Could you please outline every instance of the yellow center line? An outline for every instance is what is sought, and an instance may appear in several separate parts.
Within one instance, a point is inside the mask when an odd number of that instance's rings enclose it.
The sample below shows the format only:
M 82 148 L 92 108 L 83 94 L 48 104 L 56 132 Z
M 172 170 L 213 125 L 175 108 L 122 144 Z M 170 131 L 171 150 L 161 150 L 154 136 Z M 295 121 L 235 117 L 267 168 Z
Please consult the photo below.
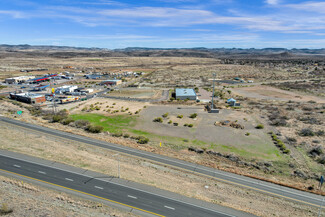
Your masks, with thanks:
M 152 212 L 139 208 L 122 203 L 112 200 L 98 196 L 81 191 L 74 189 L 63 186 L 49 182 L 41 180 L 27 176 L 23 175 L 13 172 L 1 169 L 0 170 L 1 171 L 9 173 L 23 177 L 37 181 L 45 183 L 51 185 L 66 189 L 83 194 L 97 198 L 111 202 L 121 205 L 131 208 L 135 209 L 151 214 L 162 217 L 166 217 L 165 216 Z
M 112 150 L 108 148 L 105 148 L 94 145 L 89 144 L 85 142 L 77 141 L 72 139 L 54 135 L 50 133 L 27 128 L 28 127 L 18 126 L 14 124 L 10 123 L 9 124 L 25 129 L 29 131 L 33 131 L 36 133 L 43 133 L 62 140 L 68 140 L 75 143 L 76 142 L 87 145 L 88 146 L 96 146 L 97 148 L 101 148 L 105 150 L 108 150 L 112 152 L 116 152 L 123 155 L 126 155 L 133 158 L 140 159 L 147 161 L 154 162 L 154 163 L 170 167 L 184 171 L 191 172 L 189 173 L 194 173 L 200 176 L 203 176 L 217 180 L 222 182 L 231 184 L 239 186 L 268 194 L 271 195 L 295 201 L 309 205 L 318 207 L 319 205 L 311 203 L 301 200 L 289 197 L 275 193 L 268 191 L 249 186 L 247 185 L 241 184 L 231 181 L 225 179 L 219 178 L 205 174 L 194 171 L 176 166 L 165 163 L 160 162 L 150 159 L 122 152 L 123 151 Z M 75 134 L 79 137 L 81 135 Z M 91 139 L 93 138 L 88 138 Z

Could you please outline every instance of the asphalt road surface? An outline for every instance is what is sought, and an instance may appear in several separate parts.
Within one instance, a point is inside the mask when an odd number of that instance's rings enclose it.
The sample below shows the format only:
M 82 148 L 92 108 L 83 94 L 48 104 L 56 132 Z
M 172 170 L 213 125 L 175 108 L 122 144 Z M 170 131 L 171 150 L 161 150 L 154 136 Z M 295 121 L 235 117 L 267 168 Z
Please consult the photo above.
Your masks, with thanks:
M 116 144 L 109 143 L 102 141 L 57 130 L 52 129 L 15 120 L 3 117 L 0 116 L 0 121 L 22 127 L 28 130 L 32 130 L 67 139 L 105 148 L 118 152 L 153 161 L 163 165 L 167 165 L 210 178 L 227 183 L 243 187 L 274 196 L 313 206 L 319 207 L 322 202 L 322 196 L 317 195 L 307 192 L 301 191 L 267 182 L 231 173 L 222 171 L 188 162 L 164 156 L 131 148 Z
M 56 168 L 52 166 L 44 165 L 17 159 L 2 155 L 0 155 L 0 169 L 25 176 L 40 180 L 70 189 L 72 189 L 89 194 L 104 198 L 124 204 L 157 216 L 174 216 L 172 217 L 188 216 L 199 217 L 197 216 L 212 217 L 228 217 L 233 216 L 210 209 L 179 201 L 148 192 L 143 191 L 126 186 L 98 179 L 82 174 Z

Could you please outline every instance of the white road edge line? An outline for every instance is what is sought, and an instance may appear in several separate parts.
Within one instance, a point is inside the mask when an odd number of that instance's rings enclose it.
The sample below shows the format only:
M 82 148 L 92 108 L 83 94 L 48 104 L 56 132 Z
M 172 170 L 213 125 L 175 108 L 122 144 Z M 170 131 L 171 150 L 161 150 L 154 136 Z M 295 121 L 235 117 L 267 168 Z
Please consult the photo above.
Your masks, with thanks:
M 222 175 L 234 179 L 241 180 L 245 182 L 271 188 L 280 191 L 297 195 L 297 196 L 301 196 L 306 197 L 311 199 L 315 199 L 316 198 L 310 196 L 304 195 L 297 192 L 292 192 L 288 190 L 283 189 L 281 185 L 280 188 L 278 188 L 274 186 L 267 185 L 273 183 L 266 183 L 264 184 L 257 182 L 259 180 L 248 180 L 240 178 L 237 174 L 226 174 L 225 172 L 221 171 L 214 171 L 208 170 L 211 168 L 204 168 L 200 165 L 195 164 L 193 165 L 189 165 L 184 162 L 181 162 L 174 159 L 168 159 L 158 156 L 155 155 L 153 156 L 148 153 L 144 153 L 139 151 L 140 150 L 132 150 L 119 146 L 114 147 L 121 150 L 115 150 L 108 148 L 109 149 L 123 154 L 122 150 L 140 154 L 144 155 L 149 157 L 148 160 L 150 160 L 160 163 L 159 161 L 150 159 L 150 157 L 152 157 L 163 160 L 175 163 L 189 167 L 194 167 L 193 173 L 197 171 L 194 170 L 199 166 L 201 166 L 199 169 L 216 174 Z M 86 138 L 79 135 L 75 135 L 70 133 L 60 131 L 59 133 L 64 134 L 65 134 L 74 138 L 79 139 L 93 143 L 98 143 L 102 145 L 110 147 L 115 144 L 105 142 L 100 140 L 92 141 L 91 138 Z M 42 129 L 42 127 L 40 126 L 29 124 L 31 125 L 35 128 Z M 169 166 L 183 169 L 181 167 L 169 164 Z M 16 121 L 9 120 L 9 121 L 4 120 L 4 122 L 8 122 L 7 123 L 11 121 L 11 123 Z M 244 187 L 249 188 L 251 187 L 244 183 Z M 243 186 L 239 184 L 241 183 L 236 183 L 232 182 L 238 186 Z M 46 134 L 52 135 L 54 135 L 50 133 L 41 131 L 44 133 L 48 133 Z M 214 177 L 210 175 L 207 175 L 213 178 L 217 178 L 219 177 Z M 21 125 L 29 125 L 25 123 L 24 123 Z M 317 200 L 322 201 L 322 199 L 316 199 Z M 201 174 L 206 175 L 208 174 L 201 173 Z M 165 165 L 166 163 L 161 162 Z M 143 158 L 142 156 L 138 156 L 138 157 L 142 157 Z M 191 169 L 187 169 L 185 170 L 189 170 Z M 250 179 L 249 177 L 246 178 Z M 81 142 L 84 143 L 86 142 Z M 136 155 L 134 156 L 137 157 Z M 220 178 L 223 179 L 225 178 Z M 294 190 L 296 189 L 291 189 Z
M 163 206 L 166 208 L 173 210 L 175 210 L 175 208 L 167 206 Z
M 150 192 L 136 188 L 132 187 L 117 183 L 111 182 L 108 181 L 100 178 L 95 178 L 98 180 L 100 180 L 104 182 L 109 183 L 116 185 L 121 186 L 132 189 L 152 195 L 158 196 L 159 197 L 168 199 L 174 201 L 181 202 L 181 203 L 196 207 L 211 211 L 217 213 L 222 214 L 227 216 L 236 217 L 230 214 L 227 214 L 223 212 L 215 210 L 209 208 L 194 204 L 189 203 L 184 201 L 180 201 L 176 199 L 167 197 L 167 196 L 160 195 Z M 15 158 L 11 156 L 2 155 L 0 151 L 0 155 L 6 157 L 17 160 L 22 161 L 28 162 L 34 164 L 50 168 L 67 172 L 90 178 L 94 178 L 94 177 L 83 174 L 58 168 L 43 164 L 38 163 L 36 162 L 25 160 Z
M 126 195 L 129 197 L 135 199 L 137 199 L 137 197 L 130 195 Z
M 46 174 L 46 172 L 41 171 L 37 171 L 39 172 L 37 173 Z
M 242 180 L 242 181 L 270 188 L 280 191 L 288 193 L 293 194 L 311 199 L 316 199 L 313 197 L 301 194 L 297 192 L 292 192 L 288 190 L 283 189 L 283 186 L 280 186 L 280 188 L 273 186 L 267 185 L 273 183 L 269 183 L 265 184 L 257 182 L 259 180 L 246 180 L 241 178 L 236 174 L 226 174 L 225 172 L 221 171 L 212 171 L 208 169 L 210 168 L 204 168 L 200 167 L 199 169 L 216 174 L 226 176 L 233 179 Z M 188 165 L 185 163 L 172 159 L 168 159 L 157 156 L 151 156 L 150 154 L 146 153 L 140 152 L 137 150 L 132 150 L 122 147 L 117 146 L 116 149 L 121 149 L 119 150 L 115 150 L 108 148 L 109 149 L 123 154 L 122 150 L 140 154 L 158 159 L 180 164 L 189 167 L 195 167 L 193 173 L 197 171 L 194 171 L 197 166 L 202 166 L 200 165 Z M 111 145 L 115 145 L 113 143 L 109 143 L 107 144 L 103 141 L 98 140 L 94 141 L 93 141 L 89 138 L 83 138 L 82 136 L 76 135 L 69 133 L 60 131 L 61 134 L 65 134 L 72 137 L 93 143 L 98 143 L 105 146 L 111 147 Z M 42 127 L 40 126 L 29 124 L 31 125 L 35 128 L 42 129 Z M 182 167 L 176 166 L 170 164 L 169 166 L 183 169 Z M 6 121 L 7 119 L 3 121 L 7 123 L 11 121 L 11 124 L 14 124 L 12 120 Z M 244 186 L 242 187 L 250 188 L 250 186 L 244 184 Z M 153 160 L 149 158 L 148 160 L 151 160 L 156 162 L 159 163 L 159 161 Z M 28 123 L 23 123 L 22 125 L 28 126 Z M 52 135 L 54 135 L 50 133 L 41 131 L 44 133 L 48 133 L 46 134 Z M 243 186 L 238 183 L 233 183 L 236 185 Z M 207 175 L 213 178 L 217 178 L 219 177 L 214 177 L 210 175 Z M 320 198 L 315 200 L 321 201 L 323 200 Z M 201 174 L 206 175 L 208 174 L 201 173 Z M 187 169 L 185 170 L 189 170 L 191 169 Z M 246 178 L 250 179 L 249 177 Z M 137 157 L 136 154 L 135 157 Z M 84 143 L 86 142 L 81 142 Z M 167 163 L 162 163 L 165 164 Z M 291 189 L 294 190 L 296 189 Z
M 75 181 L 73 179 L 65 178 L 65 180 L 71 181 Z
M 95 188 L 103 190 L 103 188 L 98 186 L 94 186 Z
M 22 166 L 14 164 L 13 166 L 19 168 Z

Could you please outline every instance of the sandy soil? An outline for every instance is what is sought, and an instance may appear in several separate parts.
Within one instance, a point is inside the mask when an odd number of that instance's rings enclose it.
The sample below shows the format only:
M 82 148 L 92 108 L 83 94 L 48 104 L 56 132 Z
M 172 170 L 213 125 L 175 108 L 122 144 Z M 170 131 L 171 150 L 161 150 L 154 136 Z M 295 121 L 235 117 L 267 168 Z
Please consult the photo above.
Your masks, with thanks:
M 118 210 L 107 206 L 100 203 L 81 199 L 65 193 L 59 192 L 24 182 L 14 179 L 0 176 L 0 209 L 5 204 L 8 208 L 13 210 L 12 214 L 5 215 L 8 216 L 48 216 L 97 216 L 114 216 L 118 217 L 132 216 L 136 216 L 136 215 Z
M 259 193 L 206 178 L 155 164 L 142 160 L 132 158 L 127 156 L 120 155 L 121 177 L 130 180 L 151 185 L 188 196 L 227 206 L 249 212 L 259 216 L 314 216 L 318 210 L 307 206 L 293 203 L 285 200 L 272 197 Z M 69 141 L 60 140 L 47 136 L 37 135 L 12 127 L 1 124 L 0 137 L 3 138 L 0 148 L 18 152 L 61 162 L 71 165 L 104 173 L 109 175 L 116 176 L 117 172 L 117 161 L 112 152 L 99 148 Z M 188 156 L 194 159 L 197 158 L 195 154 L 187 152 Z M 28 204 L 28 199 L 21 197 L 22 202 Z M 10 193 L 15 191 L 9 188 L 4 191 Z M 54 210 L 48 210 L 49 214 Z M 29 191 L 26 197 L 30 195 Z M 51 201 L 47 203 L 56 203 Z M 44 196 L 47 198 L 52 196 Z M 2 187 L 0 191 L 3 191 Z
M 203 106 L 190 106 L 170 105 L 166 106 L 160 105 L 148 106 L 141 114 L 138 123 L 135 128 L 160 135 L 167 136 L 177 137 L 207 142 L 208 149 L 211 143 L 218 145 L 227 145 L 255 153 L 260 150 L 259 154 L 265 153 L 265 151 L 255 147 L 256 146 L 263 147 L 267 149 L 273 149 L 274 146 L 266 130 L 265 132 L 254 128 L 259 122 L 259 118 L 255 115 L 249 115 L 240 110 L 222 109 L 220 114 L 211 114 L 204 111 Z M 237 129 L 226 127 L 214 126 L 215 121 L 225 121 L 223 120 L 239 121 L 237 122 L 246 128 L 244 129 Z M 163 123 L 152 122 L 157 117 L 161 117 L 165 112 L 169 113 L 168 117 L 164 119 Z M 189 118 L 190 114 L 195 113 L 199 114 L 196 119 Z M 170 120 L 179 124 L 177 127 L 172 124 L 167 124 Z M 186 127 L 182 126 L 185 124 L 193 124 L 193 128 Z M 248 131 L 252 135 L 248 137 L 245 135 Z M 177 115 L 183 115 L 183 118 L 177 118 Z M 203 144 L 202 147 L 206 147 Z
M 106 98 L 92 98 L 92 99 L 82 102 L 66 104 L 61 106 L 60 109 L 66 109 L 70 111 L 70 113 L 75 114 L 79 113 L 85 108 L 89 109 L 92 104 L 96 106 L 100 107 L 100 110 L 95 110 L 90 113 L 109 115 L 114 111 L 117 110 L 120 112 L 113 114 L 128 114 L 126 113 L 130 112 L 133 114 L 137 111 L 144 108 L 144 106 L 149 105 L 149 103 L 140 102 L 128 101 L 119 100 Z M 129 110 L 124 112 L 121 112 L 122 109 L 126 110 L 124 109 L 129 108 Z M 111 111 L 106 111 L 109 110 Z
M 318 103 L 325 103 L 325 99 L 319 98 L 321 97 L 311 96 L 305 95 L 283 90 L 268 86 L 264 85 L 257 85 L 251 87 L 233 88 L 232 90 L 235 94 L 240 95 L 246 97 L 259 99 L 272 100 L 286 101 L 291 100 L 303 102 L 306 102 L 312 100 Z
M 160 90 L 156 90 L 138 89 L 121 89 L 123 90 L 119 90 L 111 92 L 107 95 L 111 96 L 122 97 L 141 98 L 145 98 L 156 99 L 161 97 L 162 91 Z

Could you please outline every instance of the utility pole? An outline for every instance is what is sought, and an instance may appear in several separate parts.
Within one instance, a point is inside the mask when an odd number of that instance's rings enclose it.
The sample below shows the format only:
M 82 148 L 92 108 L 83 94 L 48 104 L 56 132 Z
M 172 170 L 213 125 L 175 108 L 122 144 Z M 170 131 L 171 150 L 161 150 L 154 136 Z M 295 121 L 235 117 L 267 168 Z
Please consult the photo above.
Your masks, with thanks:
M 216 73 L 213 73 L 213 90 L 211 104 L 211 111 L 214 107 L 213 106 L 214 104 L 213 103 L 215 91 L 215 85 Z

